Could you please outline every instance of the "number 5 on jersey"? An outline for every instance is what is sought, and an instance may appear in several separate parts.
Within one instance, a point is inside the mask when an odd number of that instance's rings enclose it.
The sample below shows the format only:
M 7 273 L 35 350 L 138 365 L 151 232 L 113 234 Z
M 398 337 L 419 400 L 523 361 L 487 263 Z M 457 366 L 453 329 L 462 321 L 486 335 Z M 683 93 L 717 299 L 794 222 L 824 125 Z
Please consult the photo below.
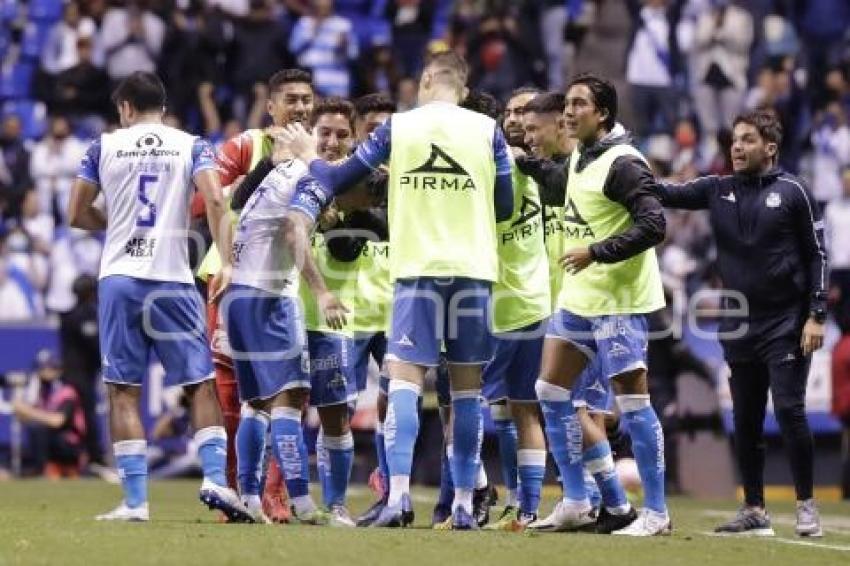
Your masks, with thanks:
M 136 226 L 149 228 L 154 226 L 156 221 L 156 204 L 149 199 L 146 190 L 149 185 L 156 183 L 158 180 L 158 175 L 150 175 L 144 174 L 139 176 L 138 197 L 142 207 L 137 217 Z

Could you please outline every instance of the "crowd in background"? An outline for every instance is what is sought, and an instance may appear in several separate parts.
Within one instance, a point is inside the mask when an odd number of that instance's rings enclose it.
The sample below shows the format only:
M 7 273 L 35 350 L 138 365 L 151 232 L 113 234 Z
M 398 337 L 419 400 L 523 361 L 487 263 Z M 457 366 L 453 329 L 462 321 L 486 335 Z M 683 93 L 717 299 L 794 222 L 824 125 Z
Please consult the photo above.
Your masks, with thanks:
M 75 308 L 74 281 L 83 274 L 96 275 L 101 246 L 99 236 L 68 228 L 65 213 L 70 188 L 89 139 L 115 125 L 116 116 L 109 100 L 112 85 L 135 70 L 157 71 L 163 78 L 169 93 L 168 122 L 219 143 L 244 129 L 266 123 L 267 78 L 282 67 L 299 66 L 312 71 L 317 94 L 354 97 L 373 92 L 392 93 L 401 111 L 415 105 L 416 77 L 428 50 L 455 49 L 469 60 L 472 86 L 504 100 L 512 90 L 525 84 L 560 92 L 575 70 L 591 68 L 620 81 L 624 122 L 660 177 L 683 182 L 701 174 L 729 174 L 730 122 L 743 109 L 770 108 L 780 117 L 784 130 L 779 165 L 806 178 L 824 211 L 834 284 L 831 296 L 835 319 L 845 333 L 850 332 L 850 6 L 846 0 L 430 0 L 29 0 L 0 0 L 0 322 L 59 317 Z M 710 229 L 703 213 L 673 213 L 660 259 L 670 291 L 716 285 Z M 589 36 L 626 47 L 598 62 L 585 56 Z

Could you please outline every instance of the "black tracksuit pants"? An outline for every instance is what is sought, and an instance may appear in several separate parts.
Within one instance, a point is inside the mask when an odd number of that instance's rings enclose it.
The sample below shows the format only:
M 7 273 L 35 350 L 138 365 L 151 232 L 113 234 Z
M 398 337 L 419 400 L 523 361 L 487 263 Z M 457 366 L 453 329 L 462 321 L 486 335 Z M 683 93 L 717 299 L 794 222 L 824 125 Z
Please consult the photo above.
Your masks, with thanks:
M 765 445 L 763 431 L 768 391 L 772 397 L 775 417 L 779 425 L 790 463 L 797 501 L 812 498 L 813 486 L 813 441 L 805 409 L 805 392 L 811 358 L 802 356 L 799 344 L 802 330 L 807 315 L 804 308 L 769 315 L 749 317 L 749 330 L 741 338 L 722 340 L 727 361 L 731 369 L 730 387 L 733 404 L 735 450 L 745 494 L 745 504 L 753 506 L 764 506 L 764 481 Z M 725 323 L 720 329 L 729 330 Z

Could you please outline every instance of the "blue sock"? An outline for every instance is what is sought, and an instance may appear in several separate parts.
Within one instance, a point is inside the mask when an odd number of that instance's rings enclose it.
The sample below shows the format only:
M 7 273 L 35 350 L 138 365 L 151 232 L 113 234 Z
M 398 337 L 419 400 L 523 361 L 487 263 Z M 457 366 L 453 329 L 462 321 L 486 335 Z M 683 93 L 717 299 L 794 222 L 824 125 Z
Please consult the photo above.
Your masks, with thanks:
M 601 441 L 588 448 L 584 453 L 583 459 L 587 471 L 592 475 L 597 491 L 601 496 L 602 501 L 607 509 L 612 512 L 628 510 L 629 504 L 624 490 L 619 480 L 612 456 L 609 443 L 605 441 Z
M 382 477 L 384 484 L 388 489 L 389 479 L 389 470 L 385 443 L 384 428 L 384 423 L 378 422 L 376 425 L 375 435 L 374 439 L 378 464 L 379 473 Z
M 451 471 L 451 460 L 448 453 L 453 450 L 453 446 L 449 444 L 444 447 L 441 460 L 441 472 L 439 492 L 437 504 L 451 507 L 454 497 L 454 484 Z
M 324 443 L 328 456 L 328 472 L 326 481 L 327 495 L 325 503 L 328 508 L 334 505 L 344 505 L 352 467 L 354 454 L 354 441 L 353 436 L 350 431 L 345 435 L 338 437 L 325 436 Z
M 480 391 L 452 392 L 453 428 L 452 432 L 453 440 L 453 457 L 451 458 L 452 476 L 456 489 L 473 490 L 476 486 L 476 482 L 480 460 L 480 451 L 483 429 L 480 400 Z
M 519 449 L 518 453 L 518 470 L 521 487 L 519 491 L 519 508 L 524 513 L 536 515 L 538 511 L 541 495 L 543 481 L 545 476 L 546 454 L 546 449 Z
M 328 480 L 330 472 L 328 451 L 324 443 L 325 439 L 323 430 L 320 426 L 315 443 L 317 471 L 318 481 L 321 488 L 322 498 L 323 503 L 327 508 L 330 504 L 329 502 L 330 488 L 328 485 Z
M 266 433 L 269 423 L 269 419 L 267 415 L 246 405 L 242 410 L 239 426 L 237 430 L 235 442 L 237 457 L 237 476 L 240 495 L 259 495 L 261 478 L 266 445 Z
M 409 492 L 409 481 L 412 465 L 414 446 L 418 435 L 419 427 L 418 405 L 421 389 L 418 385 L 398 379 L 391 379 L 389 387 L 388 409 L 384 426 L 385 444 L 390 475 L 390 491 L 388 501 L 388 506 L 395 506 L 400 504 L 402 496 Z
M 271 422 L 271 432 L 274 451 L 284 478 L 286 487 L 290 498 L 302 497 L 309 494 L 309 473 L 307 449 L 304 440 L 301 424 L 301 410 L 287 407 L 276 407 L 272 409 Z
M 498 439 L 499 455 L 503 480 L 506 489 L 516 492 L 519 482 L 518 475 L 517 452 L 517 430 L 514 422 L 510 418 L 506 419 L 494 419 L 494 423 Z M 493 407 L 491 404 L 491 415 Z
M 128 440 L 113 443 L 114 455 L 124 494 L 124 503 L 131 508 L 135 508 L 147 502 L 147 462 L 146 458 L 147 444 L 145 440 Z
M 210 426 L 195 432 L 194 439 L 198 448 L 198 453 L 204 478 L 220 486 L 227 486 L 226 473 L 227 441 L 226 431 L 223 426 Z
M 584 472 L 584 481 L 586 494 L 591 504 L 594 508 L 599 508 L 602 502 L 602 496 L 596 480 L 592 474 L 585 467 Z
M 545 430 L 550 450 L 557 465 L 561 478 L 564 498 L 576 502 L 587 501 L 582 462 L 582 434 L 580 425 L 571 400 L 569 390 L 539 380 L 536 385 L 536 389 L 545 421 Z
M 624 395 L 617 398 L 622 413 L 622 417 L 632 441 L 632 447 L 633 451 L 644 490 L 644 506 L 659 513 L 667 513 L 665 494 L 665 471 L 663 430 L 655 412 L 650 404 L 648 395 Z

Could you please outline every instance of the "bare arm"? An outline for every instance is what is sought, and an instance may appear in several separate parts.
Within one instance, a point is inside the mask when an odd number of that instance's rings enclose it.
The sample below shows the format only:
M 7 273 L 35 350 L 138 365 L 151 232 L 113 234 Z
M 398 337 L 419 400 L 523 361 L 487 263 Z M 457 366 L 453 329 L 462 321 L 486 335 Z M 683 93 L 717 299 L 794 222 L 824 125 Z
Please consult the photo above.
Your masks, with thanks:
M 216 301 L 223 293 L 229 284 L 232 269 L 231 262 L 232 234 L 232 226 L 217 172 L 213 169 L 203 169 L 196 174 L 194 178 L 195 185 L 204 199 L 208 225 L 214 241 L 219 251 L 222 267 L 216 277 L 219 279 L 215 296 L 210 297 L 210 301 Z
M 49 411 L 38 408 L 34 406 L 22 403 L 15 403 L 13 407 L 15 415 L 20 421 L 28 423 L 36 423 L 41 424 L 53 429 L 57 429 L 62 427 L 66 421 L 66 414 L 56 411 Z
M 93 231 L 104 230 L 107 226 L 107 221 L 103 212 L 93 205 L 100 189 L 98 185 L 78 177 L 75 179 L 70 196 L 68 213 L 69 223 L 72 227 Z

